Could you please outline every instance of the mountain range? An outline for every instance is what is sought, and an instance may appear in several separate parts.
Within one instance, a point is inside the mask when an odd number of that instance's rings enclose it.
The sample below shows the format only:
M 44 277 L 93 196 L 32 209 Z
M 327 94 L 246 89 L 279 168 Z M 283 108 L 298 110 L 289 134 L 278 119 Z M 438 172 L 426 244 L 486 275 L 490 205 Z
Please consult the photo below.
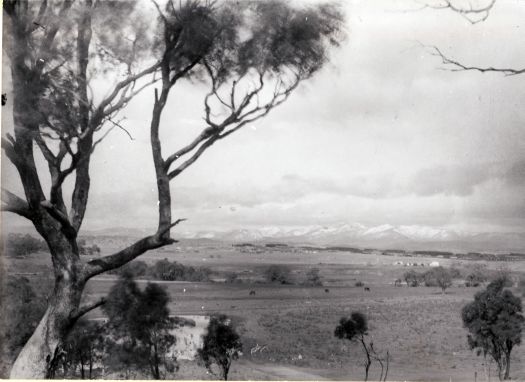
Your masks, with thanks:
M 331 246 L 344 246 L 383 249 L 424 250 L 436 250 L 458 252 L 473 252 L 506 253 L 512 252 L 525 253 L 525 232 L 470 232 L 416 225 L 403 225 L 395 226 L 388 224 L 369 226 L 357 223 L 350 224 L 343 223 L 331 225 L 313 225 L 297 227 L 283 227 L 271 226 L 256 228 L 247 228 L 224 231 L 185 231 L 181 228 L 174 230 L 173 235 L 176 239 L 187 240 L 204 239 L 208 241 L 219 241 L 227 243 L 257 242 L 266 243 L 280 243 Z M 138 238 L 151 234 L 149 230 L 133 228 L 114 227 L 114 228 L 82 231 L 83 236 L 99 236 Z M 4 226 L 1 233 L 6 236 L 9 232 L 36 234 L 32 227 L 14 227 Z
M 248 229 L 239 229 L 221 232 L 215 231 L 187 232 L 178 233 L 182 238 L 191 239 L 202 238 L 233 242 L 277 242 L 303 244 L 330 245 L 347 245 L 383 249 L 424 249 L 458 251 L 501 252 L 516 252 L 525 251 L 525 232 L 514 232 L 496 233 L 492 232 L 476 233 L 424 226 L 410 225 L 395 226 L 388 224 L 376 226 L 366 226 L 358 223 L 350 224 L 345 224 L 326 226 L 317 225 L 301 227 L 267 227 Z

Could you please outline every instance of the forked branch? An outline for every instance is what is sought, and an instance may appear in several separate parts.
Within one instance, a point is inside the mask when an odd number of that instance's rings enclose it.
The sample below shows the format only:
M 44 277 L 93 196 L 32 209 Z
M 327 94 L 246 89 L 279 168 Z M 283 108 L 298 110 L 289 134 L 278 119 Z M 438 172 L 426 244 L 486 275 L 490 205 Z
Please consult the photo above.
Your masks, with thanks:
M 469 7 L 461 7 L 454 4 L 454 1 L 448 0 L 442 0 L 438 3 L 434 4 L 426 2 L 418 1 L 421 5 L 421 9 L 420 7 L 419 10 L 428 8 L 441 10 L 444 9 L 448 9 L 459 14 L 472 24 L 476 24 L 485 21 L 489 17 L 490 13 L 496 2 L 496 0 L 490 0 L 484 5 L 477 6 L 473 6 L 469 1 Z
M 431 54 L 434 56 L 439 57 L 444 65 L 448 66 L 448 70 L 453 71 L 478 71 L 482 73 L 489 72 L 496 72 L 504 74 L 506 76 L 511 76 L 525 73 L 525 68 L 520 69 L 510 68 L 483 67 L 465 65 L 458 61 L 450 58 L 444 54 L 442 52 L 438 47 L 434 46 L 429 46 L 432 49 Z

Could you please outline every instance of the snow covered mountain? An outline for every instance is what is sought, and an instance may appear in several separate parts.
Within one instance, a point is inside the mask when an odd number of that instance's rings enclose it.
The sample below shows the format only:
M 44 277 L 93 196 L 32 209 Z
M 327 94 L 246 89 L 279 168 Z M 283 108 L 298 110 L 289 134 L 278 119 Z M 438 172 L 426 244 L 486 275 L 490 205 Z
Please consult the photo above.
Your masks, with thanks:
M 418 249 L 431 249 L 469 251 L 525 251 L 525 233 L 476 233 L 457 231 L 449 229 L 415 225 L 407 225 L 395 226 L 388 224 L 376 226 L 367 226 L 357 223 L 343 223 L 327 226 L 315 225 L 296 227 L 270 227 L 237 229 L 225 232 L 203 232 L 183 234 L 184 238 L 206 238 L 234 242 L 274 241 L 295 243 L 331 245 L 345 245 L 381 248 Z

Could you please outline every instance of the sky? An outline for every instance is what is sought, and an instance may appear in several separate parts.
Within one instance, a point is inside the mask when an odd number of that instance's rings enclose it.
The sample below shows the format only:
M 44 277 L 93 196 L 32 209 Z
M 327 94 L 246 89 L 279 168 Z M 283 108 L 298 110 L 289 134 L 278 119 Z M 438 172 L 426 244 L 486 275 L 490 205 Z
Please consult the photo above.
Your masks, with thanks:
M 386 224 L 428 226 L 476 232 L 525 232 L 525 111 L 523 107 L 525 76 L 505 76 L 499 73 L 451 72 L 424 45 L 437 46 L 447 55 L 464 63 L 480 66 L 525 68 L 525 52 L 521 47 L 525 31 L 525 6 L 516 0 L 498 1 L 486 21 L 473 25 L 464 18 L 448 10 L 419 9 L 417 1 L 344 1 L 347 37 L 340 48 L 332 51 L 330 62 L 310 80 L 302 84 L 286 102 L 267 116 L 210 148 L 196 163 L 172 182 L 173 216 L 189 219 L 176 229 L 184 231 L 224 230 L 274 226 L 281 227 L 359 223 L 371 226 Z M 85 231 L 115 227 L 156 229 L 157 199 L 148 128 L 151 116 L 152 90 L 146 90 L 123 111 L 126 127 L 135 139 L 131 141 L 122 131 L 114 130 L 98 148 L 92 159 L 92 187 L 84 227 Z M 202 128 L 204 85 L 182 81 L 173 90 L 162 120 L 161 131 L 165 154 L 189 142 Z M 9 189 L 21 190 L 14 171 L 4 160 L 2 181 Z M 9 88 L 8 71 L 4 65 L 4 90 Z M 18 218 L 10 217 L 9 224 L 19 224 Z

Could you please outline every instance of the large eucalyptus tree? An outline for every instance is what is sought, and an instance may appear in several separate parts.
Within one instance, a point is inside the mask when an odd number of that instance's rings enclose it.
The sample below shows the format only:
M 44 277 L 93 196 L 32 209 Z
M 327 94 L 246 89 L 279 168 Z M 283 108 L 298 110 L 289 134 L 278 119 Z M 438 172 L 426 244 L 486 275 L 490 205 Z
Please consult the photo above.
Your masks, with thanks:
M 87 281 L 94 276 L 123 265 L 147 251 L 174 243 L 169 230 L 182 221 L 171 217 L 170 182 L 196 161 L 212 145 L 267 114 L 285 101 L 301 82 L 307 80 L 327 62 L 329 47 L 338 45 L 342 37 L 343 16 L 338 6 L 331 3 L 305 4 L 282 1 L 221 1 L 150 2 L 83 0 L 5 0 L 3 4 L 5 48 L 13 86 L 13 132 L 4 132 L 2 147 L 5 155 L 16 168 L 24 189 L 24 196 L 2 189 L 2 210 L 17 214 L 29 220 L 48 245 L 54 269 L 55 284 L 47 309 L 36 330 L 17 358 L 11 372 L 12 378 L 41 378 L 51 376 L 60 347 L 73 325 L 81 316 L 105 302 L 101 300 L 81 305 L 82 294 Z M 152 234 L 117 252 L 86 262 L 79 257 L 77 239 L 85 215 L 90 187 L 90 166 L 90 159 L 98 145 L 112 128 L 125 129 L 117 117 L 133 97 L 150 86 L 155 86 L 154 103 L 149 122 L 152 152 L 158 192 L 158 225 Z M 162 113 L 169 101 L 170 92 L 178 81 L 191 77 L 208 85 L 209 90 L 203 100 L 203 124 L 201 133 L 177 151 L 167 155 L 163 153 L 160 133 Z M 35 159 L 35 150 L 39 150 L 45 159 L 51 183 L 47 188 Z M 66 194 L 63 185 L 68 177 L 73 177 L 73 192 Z M 100 82 L 113 83 L 111 89 L 100 90 Z M 115 158 L 115 165 L 123 158 Z

